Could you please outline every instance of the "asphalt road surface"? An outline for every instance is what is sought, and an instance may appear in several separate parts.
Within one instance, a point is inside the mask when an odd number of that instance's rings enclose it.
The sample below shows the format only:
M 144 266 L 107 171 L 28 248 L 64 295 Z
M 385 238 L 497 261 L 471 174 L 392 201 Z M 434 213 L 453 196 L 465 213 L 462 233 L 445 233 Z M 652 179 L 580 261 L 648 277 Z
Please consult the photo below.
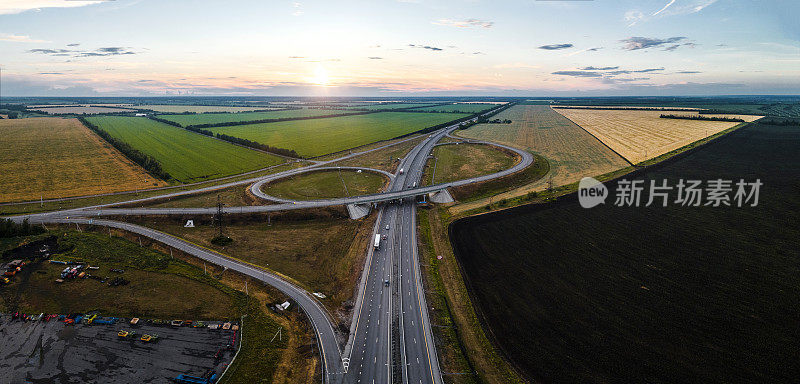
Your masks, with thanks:
M 104 216 L 216 214 L 217 208 L 105 208 L 116 203 L 63 211 L 11 217 L 16 221 L 29 219 L 31 223 L 70 223 L 98 225 L 117 228 L 145 236 L 213 263 L 255 278 L 275 287 L 292 298 L 306 313 L 314 327 L 323 363 L 325 383 L 442 383 L 442 377 L 434 345 L 421 278 L 416 237 L 416 203 L 413 197 L 453 187 L 501 177 L 519 171 L 533 163 L 530 153 L 494 143 L 488 143 L 516 152 L 523 159 L 512 168 L 492 174 L 433 186 L 419 187 L 424 166 L 435 144 L 457 128 L 457 124 L 436 131 L 409 152 L 399 166 L 405 173 L 395 175 L 387 192 L 370 195 L 259 206 L 229 207 L 224 209 L 226 213 L 252 213 L 353 204 L 365 204 L 390 201 L 380 207 L 376 233 L 386 237 L 367 259 L 353 322 L 353 331 L 342 355 L 330 315 L 318 301 L 302 288 L 266 270 L 233 259 L 153 229 L 117 221 L 99 219 Z M 265 182 L 307 171 L 341 159 L 356 156 L 369 151 L 363 151 L 338 159 L 271 175 L 217 186 L 166 195 L 173 197 L 204 192 L 235 185 Z M 251 192 L 263 198 L 269 198 L 257 187 L 251 186 Z M 147 198 L 126 202 L 135 203 L 149 201 L 156 198 Z

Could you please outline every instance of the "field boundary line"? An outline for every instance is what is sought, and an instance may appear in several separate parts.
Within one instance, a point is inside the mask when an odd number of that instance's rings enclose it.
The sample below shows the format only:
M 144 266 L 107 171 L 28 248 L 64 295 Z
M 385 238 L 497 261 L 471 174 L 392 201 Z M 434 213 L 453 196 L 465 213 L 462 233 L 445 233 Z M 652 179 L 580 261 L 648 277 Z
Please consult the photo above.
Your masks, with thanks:
M 559 112 L 551 106 L 549 106 L 552 111 L 556 113 L 565 118 L 573 124 L 577 126 L 590 135 L 600 142 L 604 146 L 610 150 L 618 156 L 627 162 L 630 166 L 637 166 L 634 164 L 624 156 L 623 156 L 604 142 L 604 141 L 600 139 L 595 135 L 563 114 Z

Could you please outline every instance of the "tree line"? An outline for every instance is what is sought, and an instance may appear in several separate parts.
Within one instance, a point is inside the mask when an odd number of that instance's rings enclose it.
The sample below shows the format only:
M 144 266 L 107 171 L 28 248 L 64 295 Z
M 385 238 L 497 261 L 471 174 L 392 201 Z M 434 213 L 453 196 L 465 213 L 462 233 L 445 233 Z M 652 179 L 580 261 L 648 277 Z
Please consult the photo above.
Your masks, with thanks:
M 215 133 L 211 131 L 197 128 L 190 128 L 188 127 L 185 129 L 211 137 L 213 137 L 236 144 L 288 157 L 299 158 L 303 158 L 294 150 L 293 150 L 271 146 L 246 139 L 236 137 L 219 133 Z
M 0 238 L 5 238 L 40 234 L 45 232 L 44 228 L 38 226 L 34 226 L 29 223 L 27 218 L 22 223 L 18 224 L 10 219 L 0 219 Z
M 139 165 L 154 177 L 164 180 L 168 180 L 172 177 L 163 170 L 161 164 L 154 158 L 134 148 L 127 143 L 115 138 L 94 124 L 88 121 L 83 117 L 78 117 L 79 121 L 122 153 L 129 159 Z
M 278 109 L 259 109 L 233 112 L 221 111 L 195 112 L 190 111 L 176 112 L 168 112 L 158 111 L 150 109 L 144 108 L 138 108 L 136 105 L 127 109 L 134 109 L 140 111 L 144 111 L 148 113 L 158 113 L 168 115 L 194 115 L 217 114 L 230 114 L 243 113 L 266 112 L 272 112 L 288 110 L 292 110 L 303 109 L 298 107 L 286 107 Z
M 661 114 L 659 118 L 674 119 L 699 120 L 706 121 L 712 121 L 735 122 L 744 122 L 744 120 L 740 118 L 726 117 L 709 116 L 697 115 L 683 115 L 665 114 Z
M 683 111 L 694 111 L 694 109 L 688 108 L 681 108 L 659 107 L 636 107 L 614 106 L 574 106 L 552 105 L 551 108 L 568 109 L 576 109 L 599 110 L 636 110 L 659 111 L 674 111 L 678 112 Z

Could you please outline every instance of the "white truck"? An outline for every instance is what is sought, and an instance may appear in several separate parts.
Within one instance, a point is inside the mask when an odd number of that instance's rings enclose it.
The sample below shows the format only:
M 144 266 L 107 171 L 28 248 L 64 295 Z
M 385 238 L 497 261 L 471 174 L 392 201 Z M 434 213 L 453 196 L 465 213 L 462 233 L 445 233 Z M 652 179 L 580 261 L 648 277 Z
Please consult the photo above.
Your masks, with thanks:
M 404 170 L 402 167 L 399 171 L 399 173 L 401 176 L 404 172 Z
M 380 246 L 381 236 L 380 234 L 376 234 L 374 240 L 374 249 L 378 250 Z

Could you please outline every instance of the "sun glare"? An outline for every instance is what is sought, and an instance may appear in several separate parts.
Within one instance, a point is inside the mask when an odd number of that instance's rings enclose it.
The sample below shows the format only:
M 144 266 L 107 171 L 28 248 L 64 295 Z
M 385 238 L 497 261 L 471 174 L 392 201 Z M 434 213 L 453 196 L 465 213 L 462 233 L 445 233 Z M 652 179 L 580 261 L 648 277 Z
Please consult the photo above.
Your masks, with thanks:
M 329 84 L 329 76 L 327 71 L 322 65 L 318 65 L 314 71 L 314 76 L 311 78 L 311 82 L 321 86 L 325 86 Z

